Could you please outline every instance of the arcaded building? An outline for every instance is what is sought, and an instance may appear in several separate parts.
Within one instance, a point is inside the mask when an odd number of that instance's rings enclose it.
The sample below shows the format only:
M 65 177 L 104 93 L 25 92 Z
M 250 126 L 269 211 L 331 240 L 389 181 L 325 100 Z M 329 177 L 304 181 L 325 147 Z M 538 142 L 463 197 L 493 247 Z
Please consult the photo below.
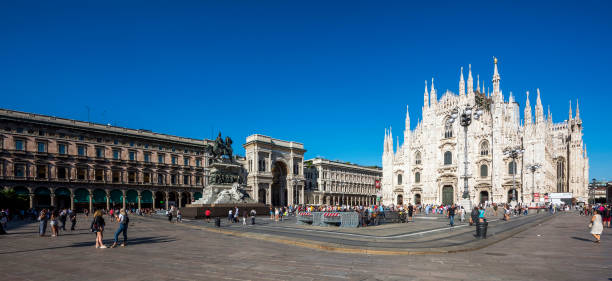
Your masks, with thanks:
M 346 162 L 336 161 L 319 158 L 315 158 L 306 161 L 304 170 L 306 194 L 307 203 L 312 204 L 341 205 L 347 205 L 351 206 L 377 204 L 377 195 L 380 195 L 380 190 L 376 184 L 382 177 L 382 168 L 373 166 L 368 167 Z
M 116 207 L 141 208 L 167 208 L 171 205 L 182 206 L 202 196 L 202 190 L 207 180 L 210 157 L 205 148 L 213 141 L 167 135 L 140 129 L 132 129 L 43 115 L 0 109 L 0 188 L 13 189 L 28 200 L 30 208 L 54 207 L 61 208 L 72 208 L 78 210 Z

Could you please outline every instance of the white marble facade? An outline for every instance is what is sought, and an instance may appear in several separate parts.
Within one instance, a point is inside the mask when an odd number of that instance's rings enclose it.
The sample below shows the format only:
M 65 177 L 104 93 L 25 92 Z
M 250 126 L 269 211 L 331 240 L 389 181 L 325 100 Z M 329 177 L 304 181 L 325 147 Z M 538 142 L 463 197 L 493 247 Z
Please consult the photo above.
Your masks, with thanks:
M 509 147 L 521 147 L 525 152 L 517 158 L 515 180 L 518 201 L 533 202 L 534 197 L 553 192 L 571 192 L 578 201 L 586 200 L 589 174 L 589 163 L 585 145 L 582 139 L 582 123 L 577 102 L 575 117 L 570 104 L 568 120 L 558 123 L 553 123 L 550 111 L 545 115 L 538 88 L 533 116 L 528 92 L 522 120 L 519 107 L 512 94 L 506 100 L 501 90 L 497 61 L 495 60 L 491 92 L 486 94 L 479 80 L 475 89 L 470 65 L 466 84 L 461 67 L 458 95 L 448 91 L 438 99 L 433 79 L 429 88 L 426 81 L 421 121 L 411 130 L 409 114 L 406 114 L 405 129 L 401 144 L 398 136 L 395 146 L 391 127 L 385 130 L 384 145 L 382 158 L 383 166 L 382 193 L 384 204 L 413 203 L 459 203 L 463 192 L 465 132 L 457 120 L 448 127 L 445 122 L 455 108 L 463 109 L 468 105 L 480 104 L 484 113 L 479 120 L 474 120 L 467 130 L 467 170 L 470 198 L 473 204 L 488 201 L 506 204 L 510 199 L 513 187 L 513 179 L 510 166 L 513 160 L 502 152 Z M 542 166 L 533 174 L 528 167 L 536 163 Z

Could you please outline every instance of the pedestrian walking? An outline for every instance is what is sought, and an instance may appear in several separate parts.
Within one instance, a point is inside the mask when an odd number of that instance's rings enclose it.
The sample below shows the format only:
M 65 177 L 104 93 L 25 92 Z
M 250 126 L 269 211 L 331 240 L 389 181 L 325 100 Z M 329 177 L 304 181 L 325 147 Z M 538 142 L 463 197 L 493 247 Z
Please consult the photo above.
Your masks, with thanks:
M 459 212 L 460 212 L 460 220 L 462 223 L 465 222 L 465 214 L 466 212 L 464 208 L 463 207 L 462 205 Z
M 91 229 L 96 235 L 96 243 L 95 247 L 98 248 L 107 248 L 103 243 L 103 233 L 105 225 L 105 222 L 102 216 L 102 211 L 97 209 L 94 213 L 94 217 L 91 224 Z
M 84 209 L 84 212 L 86 216 L 87 218 L 89 214 L 89 210 L 88 209 Z
M 168 221 L 172 223 L 172 216 L 173 218 L 172 210 L 170 209 L 166 211 L 166 214 L 168 218 Z
M 206 209 L 205 214 L 205 218 L 206 216 L 207 223 L 210 223 L 210 219 L 211 213 L 210 209 Z
M 50 224 L 52 232 L 52 237 L 54 237 L 58 236 L 59 232 L 58 218 L 58 214 L 55 210 L 51 213 Z
M 233 220 L 233 209 L 230 208 L 228 212 L 228 222 L 232 222 Z
M 447 212 L 449 220 L 449 223 L 451 227 L 454 227 L 454 222 L 455 210 L 456 208 L 454 204 L 452 206 L 448 208 Z
M 595 210 L 593 215 L 591 219 L 591 222 L 589 226 L 591 229 L 590 233 L 595 237 L 596 241 L 593 242 L 597 243 L 601 243 L 600 242 L 601 235 L 603 231 L 603 227 L 602 218 L 599 210 Z
M 244 210 L 243 213 L 243 218 L 242 222 L 243 220 L 243 225 L 246 225 L 247 215 L 248 217 L 247 213 L 248 214 L 246 210 Z
M 182 213 L 180 209 L 177 209 L 177 222 L 182 222 Z
M 71 229 L 69 230 L 73 231 L 75 230 L 75 226 L 77 221 L 76 220 L 76 212 L 72 211 L 69 212 L 69 217 L 71 224 Z
M 38 216 L 39 226 L 39 234 L 41 237 L 45 236 L 46 232 L 47 224 L 48 220 L 47 213 L 48 212 L 47 209 L 43 209 L 40 213 L 39 218 Z
M 472 210 L 471 212 L 469 225 L 471 226 L 475 224 L 478 220 L 478 207 L 475 206 Z
M 611 207 L 609 204 L 603 211 L 602 220 L 603 218 L 603 226 L 606 227 L 606 225 L 609 229 L 610 227 L 611 218 L 612 214 Z
M 115 233 L 114 238 L 114 242 L 112 246 L 110 247 L 112 248 L 116 247 L 116 246 L 118 242 L 118 237 L 120 233 L 123 233 L 123 242 L 120 246 L 125 247 L 127 242 L 127 232 L 129 220 L 129 218 L 127 214 L 124 209 L 121 209 L 120 212 L 119 217 L 118 215 L 117 220 L 119 223 L 119 227 Z
M 66 226 L 67 216 L 68 216 L 67 209 L 63 209 L 60 214 L 59 217 L 60 224 L 60 228 L 64 231 L 66 231 L 65 224 Z
M 414 206 L 410 204 L 409 203 L 408 210 L 408 221 L 411 222 L 413 220 Z

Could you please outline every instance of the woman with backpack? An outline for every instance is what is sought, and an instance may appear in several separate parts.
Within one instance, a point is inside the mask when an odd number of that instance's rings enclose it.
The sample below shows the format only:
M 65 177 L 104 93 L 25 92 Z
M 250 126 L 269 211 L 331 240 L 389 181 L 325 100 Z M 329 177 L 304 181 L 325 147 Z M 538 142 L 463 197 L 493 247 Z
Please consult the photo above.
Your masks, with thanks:
M 124 209 L 121 209 L 119 216 L 118 215 L 117 220 L 119 223 L 119 227 L 115 233 L 113 246 L 112 244 L 111 248 L 117 247 L 116 246 L 118 242 L 118 238 L 119 234 L 123 232 L 123 242 L 120 246 L 125 247 L 127 242 L 127 232 L 129 220 L 129 218 L 126 213 Z
M 102 238 L 103 240 L 103 233 L 105 225 L 105 222 L 102 216 L 102 212 L 101 210 L 97 210 L 94 214 L 94 218 L 92 222 L 91 227 L 92 232 L 96 233 L 96 248 L 103 248 L 101 249 L 107 248 L 103 243 Z

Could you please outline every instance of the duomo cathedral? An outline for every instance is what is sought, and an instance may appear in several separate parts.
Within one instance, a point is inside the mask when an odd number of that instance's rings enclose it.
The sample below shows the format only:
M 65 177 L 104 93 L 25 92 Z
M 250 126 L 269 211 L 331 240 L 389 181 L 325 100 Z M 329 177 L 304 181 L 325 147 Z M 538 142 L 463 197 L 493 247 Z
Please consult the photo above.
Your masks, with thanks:
M 395 145 L 391 127 L 385 131 L 382 161 L 383 165 L 382 192 L 383 204 L 459 204 L 464 192 L 464 178 L 468 179 L 469 198 L 474 205 L 485 202 L 505 203 L 514 201 L 532 204 L 543 201 L 549 193 L 569 193 L 578 201 L 586 201 L 589 173 L 589 161 L 582 137 L 582 122 L 577 102 L 574 116 L 570 102 L 568 119 L 559 123 L 553 123 L 550 108 L 545 115 L 539 89 L 536 90 L 535 105 L 532 109 L 528 91 L 522 120 L 519 106 L 511 92 L 506 100 L 500 88 L 500 77 L 495 59 L 491 93 L 486 93 L 479 80 L 475 89 L 470 65 L 466 84 L 461 68 L 458 95 L 448 91 L 439 98 L 432 78 L 429 88 L 426 80 L 421 120 L 412 131 L 408 113 L 406 113 L 405 128 L 401 144 L 398 136 Z M 455 118 L 469 107 L 481 114 L 467 126 Z

